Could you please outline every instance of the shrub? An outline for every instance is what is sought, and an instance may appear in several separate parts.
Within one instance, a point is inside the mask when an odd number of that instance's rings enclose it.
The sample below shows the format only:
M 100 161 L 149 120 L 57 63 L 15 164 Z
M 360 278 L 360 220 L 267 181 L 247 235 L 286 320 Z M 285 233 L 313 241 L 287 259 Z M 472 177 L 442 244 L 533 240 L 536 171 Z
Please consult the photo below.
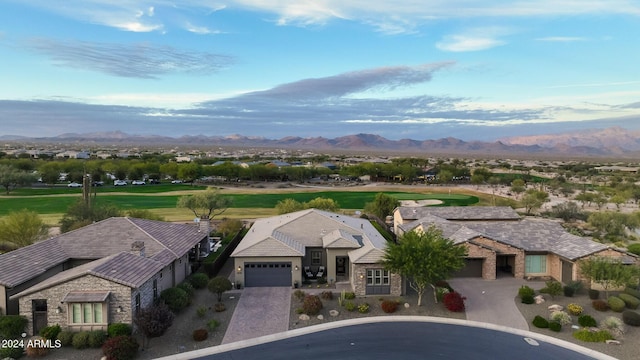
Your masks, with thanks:
M 305 292 L 299 289 L 296 289 L 293 294 L 296 299 L 300 301 L 302 301 L 304 298 L 306 294 Z
M 211 331 L 215 330 L 220 324 L 217 320 L 213 319 L 211 319 L 211 320 L 207 322 L 207 328 Z
M 601 327 L 606 330 L 608 330 L 616 334 L 622 335 L 624 332 L 624 326 L 622 320 L 616 317 L 611 316 L 606 318 L 605 319 L 601 324 Z
M 94 348 L 100 348 L 104 343 L 107 337 L 107 335 L 105 331 L 101 330 L 94 330 L 89 332 L 88 341 L 88 346 Z
M 179 284 L 178 283 L 177 288 L 184 290 L 187 294 L 190 300 L 192 299 L 195 294 L 195 289 L 191 283 L 189 282 L 183 282 Z
M 354 292 L 346 292 L 344 296 L 345 299 L 348 300 L 352 300 L 356 298 L 356 296 Z
M 333 292 L 329 291 L 323 291 L 320 295 L 321 299 L 326 300 L 332 300 L 333 298 Z
M 563 288 L 561 283 L 557 281 L 553 280 L 550 280 L 545 282 L 545 288 L 541 289 L 540 292 L 548 294 L 553 298 L 563 293 Z
M 179 312 L 184 309 L 188 305 L 190 300 L 188 294 L 182 289 L 175 287 L 165 289 L 161 292 L 160 297 L 169 308 L 169 309 L 175 313 Z
M 17 315 L 5 315 L 0 317 L 0 338 L 10 339 L 14 339 L 19 338 L 24 331 L 28 321 L 26 317 Z
M 318 296 L 316 295 L 306 295 L 303 301 L 303 306 L 302 306 L 305 314 L 310 315 L 316 315 L 319 313 L 323 306 L 322 302 Z
M 68 346 L 72 344 L 72 341 L 74 334 L 72 331 L 65 330 L 60 332 L 57 336 L 57 340 L 59 340 L 62 346 Z
M 635 327 L 640 326 L 640 314 L 637 312 L 629 310 L 627 310 L 622 313 L 622 321 L 627 325 L 633 326 Z
M 453 289 L 447 281 L 443 280 L 439 280 L 434 284 L 436 287 L 445 288 L 450 292 L 451 292 L 455 291 Z
M 572 320 L 570 315 L 566 312 L 562 311 L 553 311 L 550 316 L 550 320 L 558 322 L 563 325 L 570 325 L 572 324 Z
M 600 299 L 596 299 L 598 300 L 593 300 L 592 303 L 593 308 L 598 311 L 605 311 L 609 310 L 609 305 L 607 301 Z
M 556 332 L 560 332 L 562 328 L 562 324 L 560 322 L 556 321 L 550 321 L 549 324 L 549 329 L 552 331 Z
M 218 302 L 222 302 L 222 295 L 224 292 L 232 289 L 232 285 L 231 281 L 227 278 L 223 276 L 216 276 L 208 282 L 207 287 L 209 291 L 217 295 Z M 240 285 L 239 281 L 236 285 Z
M 567 309 L 569 313 L 570 314 L 576 316 L 581 315 L 583 311 L 583 307 L 579 305 L 574 303 L 571 303 L 567 305 Z
M 132 329 L 131 325 L 124 323 L 113 323 L 108 325 L 107 330 L 108 336 L 112 338 L 120 336 L 130 336 L 132 333 Z
M 33 337 L 26 345 L 25 353 L 29 357 L 45 357 L 48 353 L 48 349 L 41 341 L 46 339 L 43 337 Z
M 633 309 L 637 309 L 640 304 L 640 299 L 639 299 L 634 296 L 630 295 L 626 293 L 621 293 L 617 295 L 619 296 L 618 297 L 623 300 L 627 308 Z
M 445 306 L 449 311 L 456 312 L 461 312 L 465 310 L 464 299 L 459 293 L 455 292 L 451 292 L 444 295 L 443 300 Z
M 226 310 L 226 307 L 224 303 L 220 302 L 219 302 L 214 305 L 214 310 L 217 312 L 222 312 Z
M 107 360 L 130 360 L 135 358 L 138 351 L 139 345 L 134 337 L 129 335 L 121 335 L 108 339 L 102 347 L 103 354 L 106 356 Z
M 564 286 L 563 289 L 564 296 L 569 297 L 573 297 L 575 292 L 574 288 L 568 286 Z
M 45 327 L 40 330 L 39 334 L 42 338 L 52 340 L 56 340 L 58 335 L 61 331 L 61 329 L 60 325 L 56 324 L 57 325 L 47 326 Z
M 197 316 L 201 318 L 205 317 L 208 309 L 204 306 L 201 306 L 197 308 L 196 312 Z
M 21 358 L 24 354 L 24 350 L 23 348 L 18 346 L 19 347 L 0 347 L 0 359 L 17 359 Z
M 363 303 L 358 306 L 358 312 L 361 313 L 368 313 L 369 311 L 369 307 L 370 307 L 368 303 Z
M 172 326 L 175 315 L 168 307 L 166 304 L 160 303 L 159 304 L 150 306 L 143 308 L 136 312 L 133 321 L 137 328 L 137 331 L 144 335 L 142 346 L 144 347 L 147 340 L 151 338 L 158 337 L 164 334 L 168 328 Z
M 327 281 L 326 277 L 321 277 L 317 279 L 317 283 L 320 284 L 326 284 L 327 282 Z
M 591 331 L 588 329 L 581 329 L 573 332 L 573 337 L 579 340 L 587 342 L 604 342 L 607 340 L 611 340 L 614 338 L 608 330 Z
M 580 326 L 585 327 L 595 327 L 598 325 L 597 324 L 596 320 L 592 317 L 588 315 L 582 315 L 578 317 L 578 322 Z
M 540 328 L 547 328 L 549 327 L 549 323 L 548 320 L 541 316 L 537 315 L 536 315 L 533 320 L 532 323 L 535 327 Z
M 627 251 L 636 255 L 640 255 L 640 243 L 635 243 L 627 246 Z
M 196 289 L 202 289 L 206 287 L 209 281 L 209 277 L 204 273 L 199 272 L 191 275 L 188 280 L 191 285 Z
M 535 290 L 528 286 L 524 285 L 520 287 L 518 291 L 518 295 L 521 299 L 522 298 L 525 296 L 530 296 L 533 298 L 535 295 Z
M 346 301 L 344 305 L 344 306 L 346 310 L 351 312 L 355 310 L 356 308 L 356 304 L 350 301 Z
M 624 301 L 618 297 L 614 296 L 610 296 L 608 299 L 608 302 L 610 309 L 616 312 L 623 312 L 626 306 Z
M 573 293 L 574 295 L 580 293 L 584 287 L 584 283 L 581 281 L 577 280 L 575 281 L 571 281 L 568 283 L 567 283 L 566 287 L 573 289 Z
M 593 289 L 589 289 L 588 294 L 590 299 L 593 300 L 599 299 L 600 294 L 599 290 Z
M 303 314 L 304 312 L 304 310 L 300 307 L 301 308 L 296 308 L 295 310 L 296 314 Z
M 87 331 L 81 331 L 74 334 L 72 340 L 72 344 L 73 348 L 78 349 L 83 349 L 88 347 L 89 345 L 89 332 Z
M 630 287 L 626 287 L 624 290 L 624 293 L 627 294 L 628 294 L 637 298 L 640 299 L 640 291 L 639 291 L 636 289 Z
M 535 300 L 533 296 L 528 294 L 521 296 L 521 302 L 524 304 L 534 304 L 535 302 Z
M 207 339 L 208 335 L 208 331 L 205 329 L 196 329 L 195 331 L 194 329 L 192 336 L 194 341 L 203 341 Z
M 448 288 L 444 287 L 436 287 L 436 298 L 438 302 L 442 302 L 444 295 L 450 292 Z
M 381 306 L 382 310 L 386 313 L 393 313 L 397 310 L 398 304 L 398 302 L 397 301 L 385 300 L 381 303 Z

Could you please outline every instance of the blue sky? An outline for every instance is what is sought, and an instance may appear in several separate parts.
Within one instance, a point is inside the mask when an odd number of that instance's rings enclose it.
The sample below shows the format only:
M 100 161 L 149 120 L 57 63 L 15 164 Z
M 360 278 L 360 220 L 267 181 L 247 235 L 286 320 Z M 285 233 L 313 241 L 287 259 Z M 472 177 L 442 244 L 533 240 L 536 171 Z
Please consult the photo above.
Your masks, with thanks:
M 334 137 L 359 133 L 379 134 L 390 139 L 434 139 L 451 136 L 465 140 L 493 140 L 509 136 L 545 134 L 615 126 L 640 130 L 640 48 L 636 45 L 640 27 L 640 2 L 619 0 L 536 0 L 524 1 L 422 0 L 241 0 L 233 1 L 185 0 L 3 0 L 0 4 L 0 135 L 46 136 L 119 130 L 131 134 L 226 136 L 236 134 L 280 138 L 287 136 Z

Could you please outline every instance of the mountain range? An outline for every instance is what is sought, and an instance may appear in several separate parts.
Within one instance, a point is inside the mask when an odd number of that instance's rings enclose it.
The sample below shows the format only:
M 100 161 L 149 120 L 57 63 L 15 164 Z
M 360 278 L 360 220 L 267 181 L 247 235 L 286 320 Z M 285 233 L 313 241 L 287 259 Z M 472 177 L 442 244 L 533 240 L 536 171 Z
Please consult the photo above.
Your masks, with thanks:
M 434 140 L 415 140 L 411 139 L 391 140 L 378 135 L 362 134 L 349 135 L 331 139 L 322 137 L 305 138 L 292 136 L 275 139 L 237 135 L 225 136 L 208 136 L 202 135 L 175 137 L 151 135 L 131 135 L 120 131 L 78 134 L 68 133 L 53 137 L 37 138 L 10 136 L 0 136 L 0 140 L 11 142 L 112 145 L 136 145 L 141 146 L 178 145 L 231 147 L 248 147 L 279 148 L 322 151 L 337 150 L 406 153 L 490 156 L 538 156 L 580 158 L 592 157 L 609 158 L 637 158 L 640 154 L 640 131 L 631 131 L 617 126 L 603 129 L 590 129 L 568 133 L 512 137 L 499 139 L 493 142 L 479 141 L 465 141 L 451 137 Z

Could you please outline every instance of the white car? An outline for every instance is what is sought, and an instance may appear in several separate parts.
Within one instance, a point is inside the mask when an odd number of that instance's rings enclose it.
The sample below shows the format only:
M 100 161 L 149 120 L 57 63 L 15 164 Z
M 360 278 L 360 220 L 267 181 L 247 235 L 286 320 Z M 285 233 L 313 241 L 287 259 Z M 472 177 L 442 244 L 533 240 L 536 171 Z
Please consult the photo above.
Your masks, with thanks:
M 132 180 L 132 185 L 145 185 L 146 183 L 145 181 L 141 180 L 134 180 L 133 182 Z
M 127 184 L 128 183 L 124 180 L 115 180 L 114 182 L 114 186 L 126 186 Z
M 71 188 L 75 188 L 82 187 L 82 184 L 76 182 L 72 182 L 67 185 L 67 186 Z
M 171 183 L 174 184 L 181 184 L 182 182 L 182 180 L 172 180 Z

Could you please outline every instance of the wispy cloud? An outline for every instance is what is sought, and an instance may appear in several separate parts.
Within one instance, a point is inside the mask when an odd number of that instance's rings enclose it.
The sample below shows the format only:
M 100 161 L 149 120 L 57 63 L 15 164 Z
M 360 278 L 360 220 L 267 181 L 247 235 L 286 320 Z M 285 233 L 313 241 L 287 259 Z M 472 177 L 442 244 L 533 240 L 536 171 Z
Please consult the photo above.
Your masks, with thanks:
M 554 42 L 575 42 L 586 41 L 589 39 L 582 37 L 577 37 L 557 36 L 553 36 L 549 37 L 546 37 L 534 39 L 537 41 Z
M 73 68 L 100 72 L 116 76 L 136 78 L 155 78 L 168 73 L 211 74 L 233 63 L 234 59 L 229 56 L 205 52 L 186 51 L 167 46 L 160 46 L 147 43 L 131 44 L 123 44 L 77 41 L 62 41 L 45 38 L 37 38 L 31 40 L 28 45 L 29 49 L 50 57 L 56 65 Z
M 486 50 L 495 47 L 504 45 L 507 43 L 500 38 L 508 35 L 511 31 L 502 27 L 486 27 L 484 28 L 476 28 L 466 30 L 458 34 L 447 35 L 440 41 L 435 44 L 437 48 L 444 51 L 455 52 L 462 52 Z

